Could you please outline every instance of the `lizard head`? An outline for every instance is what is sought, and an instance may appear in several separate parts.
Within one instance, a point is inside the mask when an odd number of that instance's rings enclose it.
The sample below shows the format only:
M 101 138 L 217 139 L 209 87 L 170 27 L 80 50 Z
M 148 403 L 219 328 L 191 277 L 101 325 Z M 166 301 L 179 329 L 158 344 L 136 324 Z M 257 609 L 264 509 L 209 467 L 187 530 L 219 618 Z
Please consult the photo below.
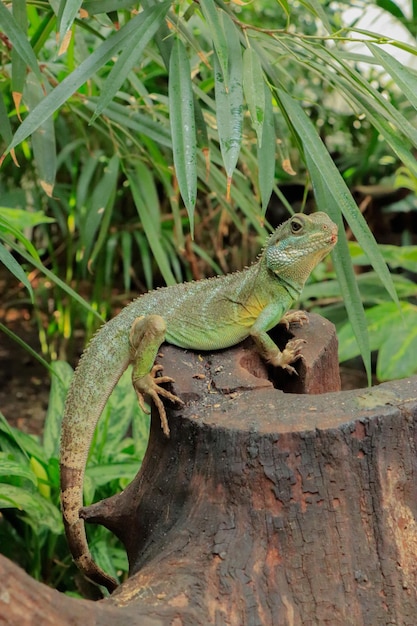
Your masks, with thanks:
M 264 256 L 267 268 L 279 277 L 296 285 L 302 287 L 313 269 L 331 250 L 337 242 L 337 225 L 323 212 L 318 212 L 310 216 L 302 214 L 296 214 L 279 226 L 269 239 L 264 250 Z

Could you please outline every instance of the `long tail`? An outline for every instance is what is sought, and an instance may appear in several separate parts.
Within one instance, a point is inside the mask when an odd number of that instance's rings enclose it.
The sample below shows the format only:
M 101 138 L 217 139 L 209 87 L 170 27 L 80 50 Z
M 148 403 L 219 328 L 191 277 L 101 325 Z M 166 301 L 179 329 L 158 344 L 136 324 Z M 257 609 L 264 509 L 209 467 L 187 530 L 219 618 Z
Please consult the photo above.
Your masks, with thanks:
M 85 530 L 84 522 L 79 516 L 80 509 L 83 505 L 83 486 L 86 463 L 95 427 L 110 394 L 130 362 L 129 353 L 129 319 L 124 325 L 119 315 L 102 327 L 92 340 L 82 357 L 74 375 L 67 398 L 62 425 L 60 465 L 61 473 L 61 501 L 65 530 L 69 546 L 75 562 L 87 577 L 95 582 L 105 586 L 111 593 L 116 587 L 118 583 L 95 564 L 89 550 Z

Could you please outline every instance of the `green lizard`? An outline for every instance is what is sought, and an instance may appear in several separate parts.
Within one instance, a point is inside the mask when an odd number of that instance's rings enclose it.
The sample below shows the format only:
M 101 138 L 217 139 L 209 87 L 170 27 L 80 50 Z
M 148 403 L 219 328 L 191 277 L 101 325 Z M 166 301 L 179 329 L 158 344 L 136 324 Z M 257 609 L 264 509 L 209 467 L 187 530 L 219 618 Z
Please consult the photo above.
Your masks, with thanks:
M 261 356 L 270 364 L 295 372 L 291 364 L 300 357 L 302 340 L 291 340 L 281 352 L 266 332 L 279 323 L 303 322 L 307 317 L 301 312 L 288 312 L 293 301 L 297 299 L 311 271 L 333 247 L 337 240 L 337 227 L 324 212 L 319 212 L 311 216 L 297 214 L 278 227 L 268 240 L 257 261 L 242 271 L 214 278 L 162 288 L 140 296 L 127 306 L 114 318 L 104 325 L 92 339 L 75 372 L 68 394 L 62 426 L 61 453 L 61 498 L 65 530 L 74 561 L 87 577 L 112 591 L 118 583 L 95 564 L 88 549 L 83 520 L 78 516 L 83 503 L 83 484 L 86 461 L 94 429 L 109 396 L 123 372 L 131 363 L 133 385 L 141 405 L 146 394 L 154 401 L 158 409 L 164 434 L 169 435 L 169 428 L 161 396 L 175 403 L 183 404 L 180 399 L 162 387 L 161 383 L 174 382 L 168 376 L 155 377 L 160 367 L 153 364 L 163 340 L 186 349 L 207 350 L 228 348 L 251 335 Z

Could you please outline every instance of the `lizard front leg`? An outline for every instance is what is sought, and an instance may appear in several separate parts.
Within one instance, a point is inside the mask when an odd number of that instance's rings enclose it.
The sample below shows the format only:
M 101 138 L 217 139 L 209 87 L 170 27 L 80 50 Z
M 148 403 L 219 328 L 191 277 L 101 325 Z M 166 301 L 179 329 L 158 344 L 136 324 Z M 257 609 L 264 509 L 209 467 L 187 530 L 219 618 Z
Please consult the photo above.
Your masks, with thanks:
M 156 377 L 156 373 L 164 368 L 160 365 L 153 365 L 159 349 L 165 338 L 166 326 L 164 319 L 158 315 L 149 315 L 136 318 L 131 328 L 129 339 L 131 348 L 132 382 L 141 408 L 146 411 L 143 397 L 148 394 L 154 402 L 158 410 L 164 434 L 168 437 L 170 432 L 164 406 L 160 398 L 161 395 L 175 403 L 183 404 L 182 400 L 159 385 L 175 381 L 167 376 Z
M 266 307 L 252 327 L 250 334 L 253 339 L 262 358 L 268 363 L 276 367 L 280 367 L 292 374 L 297 373 L 295 369 L 291 364 L 301 357 L 301 350 L 305 341 L 301 339 L 290 340 L 282 352 L 279 348 L 269 336 L 266 331 L 279 323 L 283 323 L 288 328 L 290 323 L 297 321 L 299 324 L 306 320 L 306 316 L 302 312 L 288 313 L 282 314 L 274 305 L 271 307 Z

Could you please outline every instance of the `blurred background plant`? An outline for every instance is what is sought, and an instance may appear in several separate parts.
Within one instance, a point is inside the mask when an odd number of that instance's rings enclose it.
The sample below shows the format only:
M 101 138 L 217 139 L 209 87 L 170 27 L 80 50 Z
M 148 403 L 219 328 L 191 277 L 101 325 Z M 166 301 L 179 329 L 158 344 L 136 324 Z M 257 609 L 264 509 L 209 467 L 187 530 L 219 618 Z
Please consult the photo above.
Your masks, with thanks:
M 372 350 L 378 356 L 374 370 L 380 380 L 417 372 L 415 342 L 417 165 L 415 160 L 417 91 L 414 2 L 401 6 L 392 2 L 356 3 L 357 14 L 347 18 L 351 3 L 305 0 L 299 3 L 271 0 L 260 3 L 226 2 L 221 0 L 133 1 L 129 0 L 16 0 L 0 5 L 0 134 L 3 153 L 0 175 L 0 259 L 7 271 L 0 274 L 4 287 L 0 329 L 19 340 L 19 332 L 9 322 L 8 309 L 26 310 L 31 323 L 36 324 L 45 367 L 58 359 L 72 361 L 101 320 L 117 310 L 136 294 L 156 286 L 239 269 L 253 260 L 267 232 L 294 211 L 324 209 L 340 226 L 341 238 L 333 257 L 318 267 L 302 298 L 306 308 L 319 308 L 338 326 L 341 361 L 361 354 L 370 379 Z M 57 450 L 43 449 L 50 423 L 59 423 L 60 409 L 49 410 L 44 440 L 23 440 L 3 423 L 3 460 L 26 467 L 32 457 L 31 475 L 16 473 L 11 485 L 23 488 L 57 506 Z M 65 562 L 60 523 L 55 516 L 35 547 L 29 570 L 40 575 L 53 563 Z M 22 545 L 36 530 L 36 518 L 16 507 L 6 515 L 17 520 L 13 531 Z M 373 5 L 392 20 L 386 34 L 365 27 L 357 19 Z M 391 37 L 396 23 L 407 30 L 411 39 Z M 39 489 L 34 477 L 40 472 L 48 489 Z M 54 585 L 63 571 L 43 577 Z M 118 451 L 108 462 L 119 463 Z M 389 323 L 397 329 L 386 337 Z M 62 587 L 71 588 L 70 575 Z

